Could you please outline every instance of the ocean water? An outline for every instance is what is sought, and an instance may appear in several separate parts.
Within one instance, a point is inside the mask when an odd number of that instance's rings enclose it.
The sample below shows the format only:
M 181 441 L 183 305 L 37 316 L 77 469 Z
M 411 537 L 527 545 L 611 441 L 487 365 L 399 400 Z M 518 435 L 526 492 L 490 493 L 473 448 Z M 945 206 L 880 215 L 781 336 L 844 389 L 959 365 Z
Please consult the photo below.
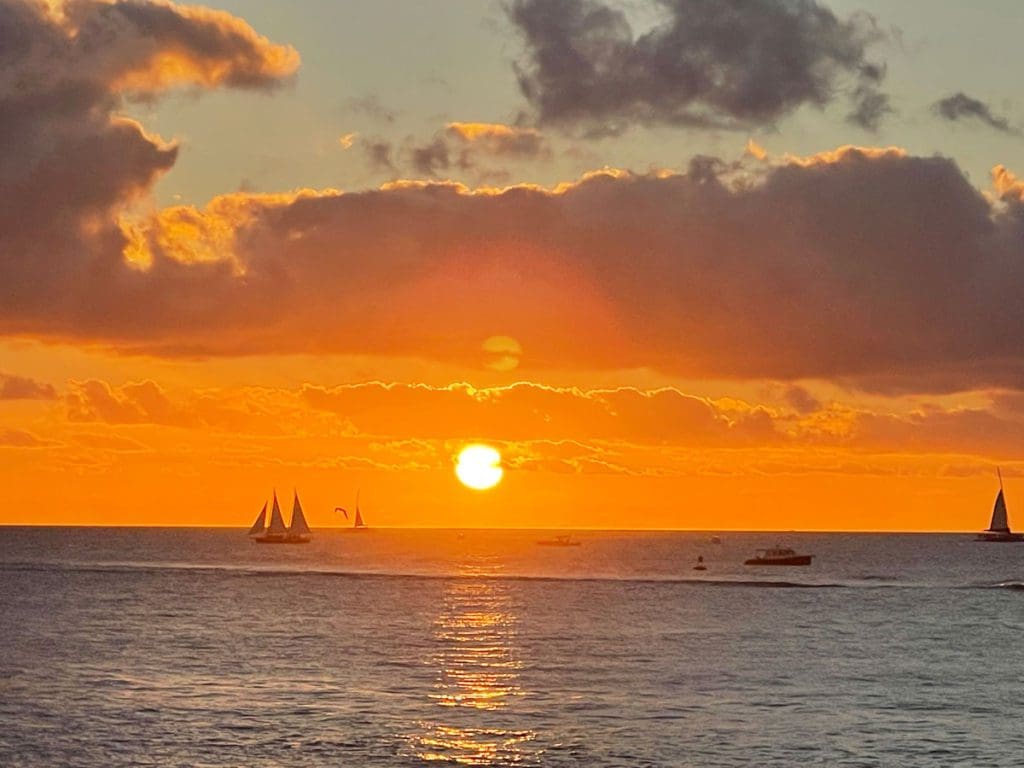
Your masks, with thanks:
M 0 766 L 415 766 L 436 764 L 546 766 L 1017 766 L 1024 764 L 1024 544 L 980 544 L 969 536 L 722 533 L 720 545 L 701 533 L 579 533 L 582 547 L 537 547 L 538 532 L 372 530 L 361 533 L 323 530 L 306 546 L 257 546 L 234 530 L 164 529 L 4 528 L 0 543 Z M 777 542 L 817 556 L 809 568 L 756 569 L 741 565 L 754 549 Z M 697 555 L 705 556 L 707 572 L 691 570 Z

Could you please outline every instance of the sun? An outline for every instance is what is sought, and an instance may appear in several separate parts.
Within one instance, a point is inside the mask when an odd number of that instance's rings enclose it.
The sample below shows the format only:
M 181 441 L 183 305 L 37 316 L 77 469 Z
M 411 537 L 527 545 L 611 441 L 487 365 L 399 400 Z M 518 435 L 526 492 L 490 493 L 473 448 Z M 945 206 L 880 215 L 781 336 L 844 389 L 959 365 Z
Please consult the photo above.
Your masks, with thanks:
M 467 487 L 477 490 L 487 490 L 498 484 L 502 479 L 504 472 L 501 466 L 501 455 L 495 448 L 482 444 L 472 444 L 466 446 L 458 455 L 455 470 L 457 478 Z

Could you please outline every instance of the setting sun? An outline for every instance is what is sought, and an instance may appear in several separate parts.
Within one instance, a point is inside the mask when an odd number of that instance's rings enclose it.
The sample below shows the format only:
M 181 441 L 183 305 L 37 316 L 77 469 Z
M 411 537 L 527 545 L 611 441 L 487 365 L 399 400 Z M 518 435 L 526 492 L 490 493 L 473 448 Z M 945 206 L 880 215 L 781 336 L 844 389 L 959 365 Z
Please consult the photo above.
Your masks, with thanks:
M 490 446 L 481 444 L 474 444 L 464 447 L 458 456 L 455 471 L 456 475 L 461 482 L 468 487 L 477 490 L 484 490 L 492 488 L 500 482 L 504 473 L 500 465 L 501 455 L 496 449 Z

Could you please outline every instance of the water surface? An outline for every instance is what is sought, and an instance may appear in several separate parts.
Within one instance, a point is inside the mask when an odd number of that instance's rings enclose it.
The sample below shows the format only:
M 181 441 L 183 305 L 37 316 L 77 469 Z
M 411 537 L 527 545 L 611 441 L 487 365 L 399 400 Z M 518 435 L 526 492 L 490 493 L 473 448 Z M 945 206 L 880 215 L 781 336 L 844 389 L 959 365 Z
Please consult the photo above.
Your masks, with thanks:
M 356 766 L 440 764 L 554 766 L 1017 766 L 1024 751 L 1024 545 L 977 544 L 968 536 L 725 533 L 719 545 L 703 533 L 580 533 L 581 547 L 539 547 L 536 532 L 370 530 L 319 532 L 309 546 L 251 545 L 242 531 L 189 529 L 5 528 L 0 539 L 0 722 L 0 766 Z M 778 543 L 817 555 L 810 568 L 756 569 L 741 565 L 754 549 Z M 692 571 L 697 555 L 704 555 L 708 571 Z

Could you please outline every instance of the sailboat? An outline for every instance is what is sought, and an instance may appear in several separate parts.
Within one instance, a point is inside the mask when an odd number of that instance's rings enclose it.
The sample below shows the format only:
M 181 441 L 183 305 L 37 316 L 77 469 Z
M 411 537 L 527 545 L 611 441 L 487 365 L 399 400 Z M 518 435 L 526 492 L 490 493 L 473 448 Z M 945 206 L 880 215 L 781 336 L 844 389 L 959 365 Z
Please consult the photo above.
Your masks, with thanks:
M 363 531 L 368 530 L 362 517 L 359 502 L 359 490 L 357 492 L 353 526 L 348 530 L 357 531 Z M 349 518 L 348 511 L 344 508 L 339 506 L 335 508 L 335 512 L 341 512 L 347 521 Z
M 990 525 L 987 530 L 978 534 L 975 540 L 987 542 L 1017 542 L 1024 541 L 1024 534 L 1014 533 L 1010 530 L 1001 473 L 997 467 L 997 475 L 999 479 L 999 490 L 994 505 Z
M 291 525 L 286 527 L 275 491 L 273 497 L 273 503 L 269 526 L 265 526 L 267 510 L 266 502 L 248 534 L 255 543 L 273 543 L 292 544 L 309 543 L 311 535 L 311 531 L 306 520 L 296 491 L 294 497 Z

